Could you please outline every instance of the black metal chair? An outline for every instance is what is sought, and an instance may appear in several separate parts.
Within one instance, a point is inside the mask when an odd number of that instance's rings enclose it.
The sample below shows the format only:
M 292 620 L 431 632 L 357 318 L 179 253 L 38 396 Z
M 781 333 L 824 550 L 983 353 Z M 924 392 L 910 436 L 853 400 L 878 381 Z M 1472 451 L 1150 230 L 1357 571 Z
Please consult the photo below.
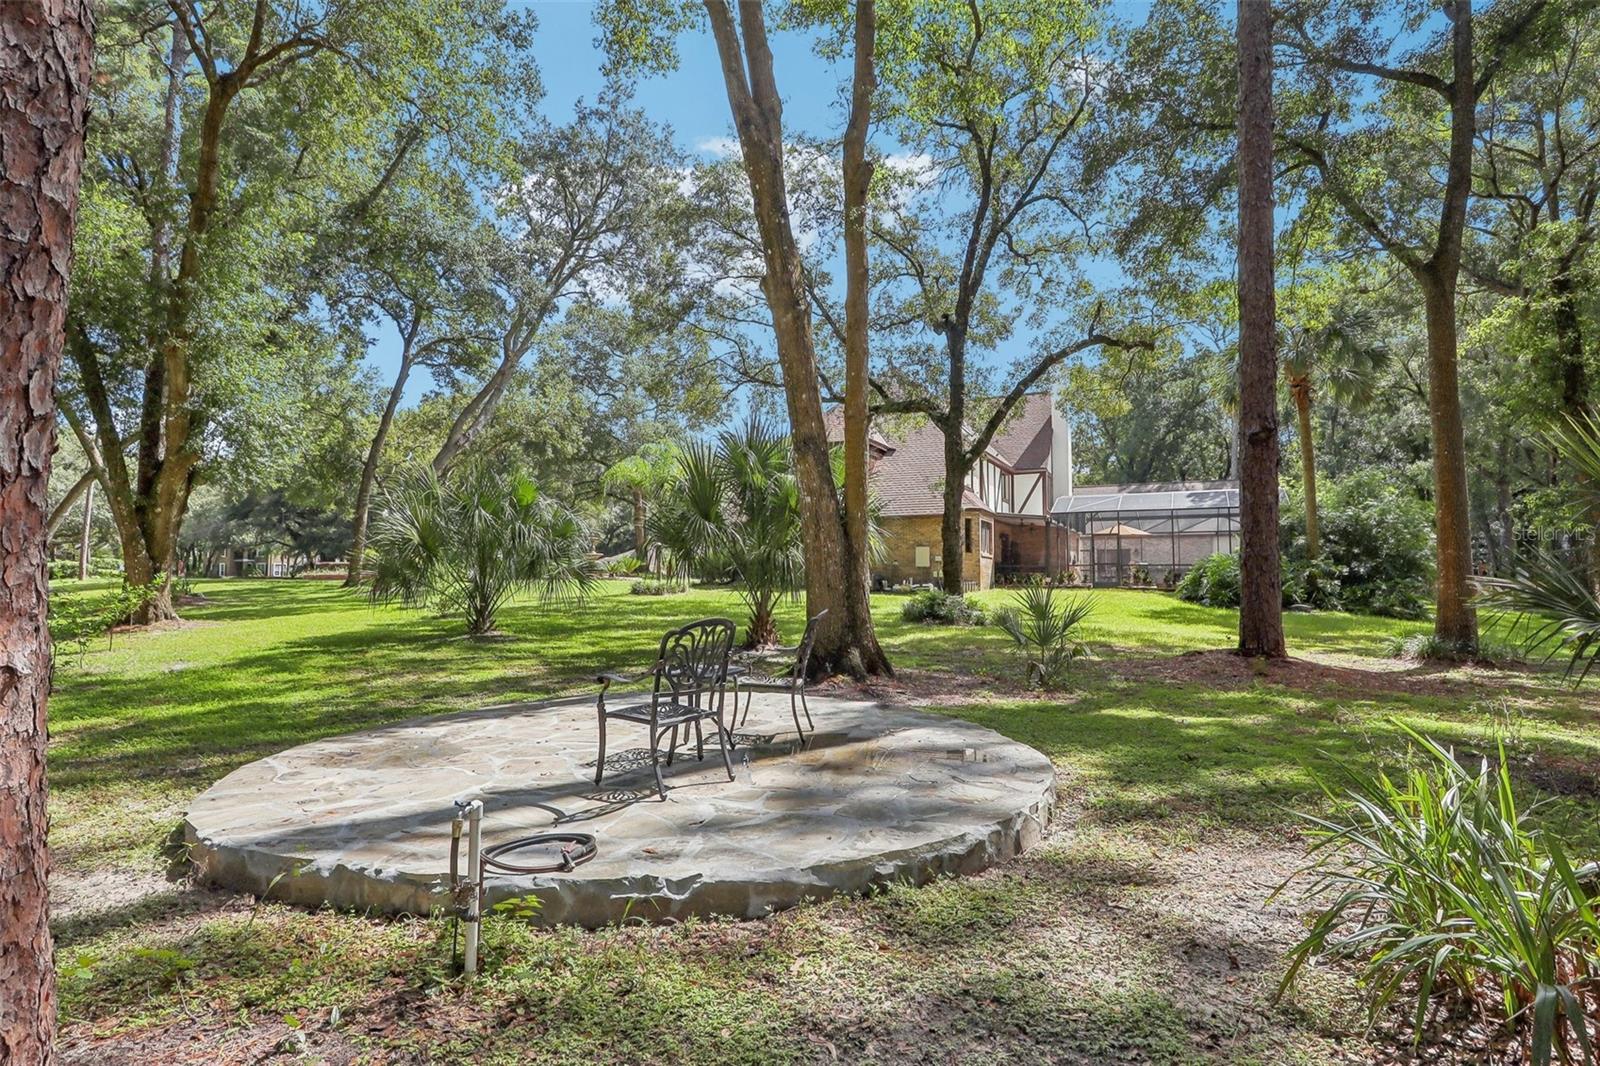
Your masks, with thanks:
M 814 731 L 814 723 L 809 713 L 806 697 L 808 667 L 820 620 L 829 612 L 825 609 L 809 619 L 800 642 L 796 646 L 765 649 L 759 653 L 763 656 L 791 653 L 795 655 L 793 666 L 786 676 L 763 675 L 744 668 L 736 668 L 732 675 L 734 695 L 734 724 L 741 725 L 748 720 L 754 692 L 781 692 L 789 695 L 793 720 L 802 741 L 807 737 L 807 729 L 800 725 L 800 714 L 804 713 L 807 726 Z M 740 716 L 738 700 L 741 689 L 747 693 L 742 720 Z
M 660 740 L 665 733 L 672 732 L 672 742 L 667 751 L 667 765 L 671 765 L 680 730 L 694 725 L 699 760 L 705 757 L 701 723 L 710 718 L 716 725 L 721 753 L 730 782 L 734 777 L 722 715 L 735 627 L 730 619 L 701 619 L 664 634 L 656 661 L 647 672 L 634 676 L 607 673 L 596 677 L 601 686 L 597 702 L 599 722 L 599 749 L 594 783 L 601 784 L 605 765 L 608 720 L 624 720 L 648 726 L 649 754 L 659 796 L 665 801 L 666 791 L 660 768 Z M 654 679 L 648 702 L 608 708 L 605 699 L 611 683 L 631 684 L 649 678 Z

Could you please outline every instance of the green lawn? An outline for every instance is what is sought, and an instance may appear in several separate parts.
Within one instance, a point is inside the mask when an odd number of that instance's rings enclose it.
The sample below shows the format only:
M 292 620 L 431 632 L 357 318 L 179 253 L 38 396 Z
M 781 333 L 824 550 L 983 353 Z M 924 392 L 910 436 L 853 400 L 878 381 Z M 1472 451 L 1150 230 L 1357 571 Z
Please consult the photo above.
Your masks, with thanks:
M 736 595 L 719 589 L 666 597 L 630 597 L 619 581 L 583 605 L 517 604 L 503 615 L 499 637 L 469 641 L 450 620 L 382 607 L 320 582 L 201 582 L 208 604 L 185 608 L 183 626 L 119 636 L 60 666 L 52 706 L 51 785 L 65 1032 L 68 1060 L 237 1061 L 283 1046 L 317 1061 L 894 1061 L 910 1056 L 933 1061 L 1363 1062 L 1371 1049 L 1342 974 L 1319 970 L 1283 1004 L 1268 999 L 1300 912 L 1265 898 L 1300 855 L 1292 809 L 1316 803 L 1316 774 L 1336 758 L 1358 761 L 1399 751 L 1395 719 L 1476 752 L 1506 741 L 1526 792 L 1551 799 L 1543 817 L 1588 855 L 1600 848 L 1600 726 L 1595 699 L 1542 670 L 1417 669 L 1380 657 L 1389 639 L 1424 627 L 1359 616 L 1295 614 L 1285 619 L 1297 664 L 1259 672 L 1231 657 L 1180 654 L 1229 645 L 1235 616 L 1154 593 L 1104 592 L 1087 635 L 1096 652 L 1069 691 L 1044 700 L 1017 687 L 1018 663 L 999 630 L 907 626 L 892 595 L 874 600 L 881 634 L 900 675 L 868 690 L 988 725 L 1044 751 L 1059 765 L 1064 803 L 1056 831 L 1029 856 L 977 878 L 801 908 L 765 921 L 554 933 L 490 922 L 488 978 L 470 994 L 447 979 L 444 923 L 305 913 L 166 882 L 167 839 L 190 798 L 233 767 L 298 742 L 407 717 L 582 690 L 595 670 L 638 667 L 668 625 L 699 615 L 742 616 Z M 802 624 L 798 603 L 781 616 L 788 637 Z

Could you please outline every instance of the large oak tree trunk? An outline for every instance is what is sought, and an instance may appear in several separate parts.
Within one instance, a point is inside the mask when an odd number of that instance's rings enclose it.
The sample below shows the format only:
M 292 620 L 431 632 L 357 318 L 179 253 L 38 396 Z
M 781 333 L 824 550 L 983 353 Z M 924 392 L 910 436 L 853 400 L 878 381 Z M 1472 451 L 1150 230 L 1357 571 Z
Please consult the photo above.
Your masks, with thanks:
M 847 619 L 841 642 L 861 656 L 863 673 L 892 674 L 892 669 L 877 640 L 870 612 L 870 576 L 871 562 L 868 479 L 869 390 L 869 274 L 866 229 L 869 191 L 874 168 L 866 153 L 872 95 L 876 88 L 875 67 L 876 12 L 874 0 L 858 0 L 856 11 L 851 107 L 843 144 L 844 234 L 847 291 L 845 300 L 844 499 Z
M 1241 501 L 1240 505 L 1241 593 L 1239 653 L 1277 658 L 1286 656 L 1283 628 L 1278 536 L 1278 474 L 1279 452 L 1276 384 L 1277 370 L 1273 246 L 1272 130 L 1273 126 L 1271 8 L 1259 0 L 1238 0 L 1239 93 L 1238 120 L 1239 224 L 1238 298 L 1240 321 L 1239 385 Z
M 1429 403 L 1434 452 L 1433 459 L 1437 573 L 1435 634 L 1465 651 L 1477 648 L 1477 617 L 1471 602 L 1472 563 L 1464 430 L 1459 394 L 1454 280 L 1424 277 L 1423 284 L 1429 363 Z
M 55 981 L 47 912 L 46 713 L 52 662 L 47 622 L 47 483 L 56 435 L 55 383 L 61 359 L 92 54 L 92 16 L 86 0 L 15 0 L 0 6 L 0 133 L 6 163 L 0 173 L 0 398 L 0 614 L 0 1063 L 50 1063 L 55 1021 Z
M 789 421 L 800 500 L 807 613 L 829 612 L 818 628 L 812 662 L 816 672 L 844 671 L 859 675 L 878 666 L 870 652 L 851 641 L 864 627 L 855 615 L 867 603 L 864 590 L 858 595 L 850 592 L 851 580 L 842 580 L 851 567 L 840 501 L 832 470 L 821 400 L 817 385 L 817 367 L 803 263 L 793 233 L 787 202 L 781 108 L 761 4 L 741 3 L 737 22 L 726 0 L 705 0 L 751 191 L 764 257 L 763 291 L 772 317 Z
M 963 509 L 965 476 L 962 465 L 960 437 L 947 431 L 945 435 L 945 481 L 942 492 L 941 539 L 942 567 L 942 583 L 946 594 L 961 594 L 963 590 L 964 553 L 968 546 L 963 535 Z

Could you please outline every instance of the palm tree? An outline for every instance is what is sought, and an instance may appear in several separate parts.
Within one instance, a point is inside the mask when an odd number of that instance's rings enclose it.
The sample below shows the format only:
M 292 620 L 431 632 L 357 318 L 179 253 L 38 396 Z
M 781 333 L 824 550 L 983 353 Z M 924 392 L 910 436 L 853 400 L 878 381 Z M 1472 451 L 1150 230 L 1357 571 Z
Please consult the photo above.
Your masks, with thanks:
M 426 465 L 402 474 L 384 490 L 368 545 L 376 557 L 371 594 L 375 601 L 435 606 L 441 613 L 464 615 L 469 635 L 482 635 L 493 631 L 497 611 L 517 592 L 534 591 L 546 598 L 586 595 L 600 571 L 588 555 L 590 536 L 585 524 L 573 510 L 539 493 L 531 480 L 518 472 L 507 476 L 489 463 L 478 461 L 458 468 L 443 478 Z
M 740 582 L 740 593 L 750 611 L 746 642 L 753 647 L 776 643 L 778 636 L 774 615 L 779 599 L 796 596 L 804 583 L 799 487 L 793 472 L 787 439 L 768 421 L 754 416 L 739 429 L 720 434 L 714 446 L 703 442 L 691 445 L 680 455 L 678 474 L 663 505 L 650 522 L 653 540 L 678 565 L 704 574 L 718 567 L 732 572 Z
M 1370 394 L 1371 384 L 1388 360 L 1388 350 L 1364 340 L 1371 332 L 1370 317 L 1359 313 L 1334 319 L 1319 330 L 1291 330 L 1284 356 L 1284 374 L 1295 409 L 1306 513 L 1306 558 L 1316 559 L 1320 551 L 1315 452 L 1312 422 L 1312 407 L 1315 388 L 1314 375 L 1322 377 L 1334 394 L 1357 402 Z
M 648 563 L 647 506 L 676 477 L 677 461 L 682 449 L 673 441 L 660 441 L 647 444 L 611 466 L 601 476 L 602 488 L 627 496 L 633 511 L 634 553 L 642 566 Z

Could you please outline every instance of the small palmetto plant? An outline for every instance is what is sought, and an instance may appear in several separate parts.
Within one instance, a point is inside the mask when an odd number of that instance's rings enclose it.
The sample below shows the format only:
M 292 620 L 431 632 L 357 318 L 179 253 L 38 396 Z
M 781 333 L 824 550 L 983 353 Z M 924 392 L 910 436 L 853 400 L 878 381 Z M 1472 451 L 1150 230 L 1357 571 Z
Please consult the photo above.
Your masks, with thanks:
M 1539 555 L 1526 564 L 1522 572 L 1512 577 L 1480 579 L 1484 590 L 1479 598 L 1484 607 L 1513 616 L 1509 634 L 1529 653 L 1543 652 L 1546 660 L 1567 656 L 1567 676 L 1580 685 L 1600 658 L 1600 598 L 1580 571 L 1549 555 Z
M 1309 865 L 1302 871 L 1320 908 L 1306 937 L 1291 949 L 1280 997 L 1312 957 L 1354 962 L 1373 1017 L 1403 994 L 1415 997 L 1414 1030 L 1419 1042 L 1429 1004 L 1442 995 L 1463 1002 L 1521 1035 L 1534 1063 L 1593 1061 L 1596 1015 L 1600 1010 L 1600 932 L 1595 909 L 1600 902 L 1600 865 L 1573 868 L 1559 842 L 1530 827 L 1513 794 L 1503 750 L 1495 768 L 1485 758 L 1475 772 L 1465 769 L 1444 747 L 1407 729 L 1417 756 L 1398 779 L 1381 770 L 1369 775 L 1341 766 L 1347 787 L 1337 794 L 1329 790 L 1335 813 L 1327 816 L 1306 816 L 1312 827 Z
M 1544 650 L 1546 659 L 1567 656 L 1567 676 L 1580 685 L 1600 658 L 1600 596 L 1596 592 L 1595 577 L 1551 554 L 1541 553 L 1525 565 L 1519 574 L 1509 577 L 1483 579 L 1480 601 L 1487 608 L 1514 616 L 1511 633 L 1530 654 Z M 1575 474 L 1578 501 L 1592 513 L 1600 512 L 1600 421 L 1592 416 L 1570 417 L 1543 435 L 1545 442 Z
M 443 613 L 463 615 L 470 635 L 491 633 L 497 612 L 515 593 L 533 590 L 547 599 L 586 594 L 599 575 L 598 565 L 588 557 L 590 536 L 581 518 L 569 508 L 540 494 L 527 476 L 504 473 L 486 462 L 473 462 L 441 478 L 429 467 L 403 472 L 385 488 L 368 539 L 373 558 L 371 594 L 375 601 L 434 606 Z
M 1057 687 L 1064 682 L 1072 663 L 1087 653 L 1086 645 L 1079 639 L 1079 626 L 1095 611 L 1096 603 L 1093 595 L 1061 593 L 1053 587 L 1035 579 L 1014 592 L 1011 609 L 997 613 L 996 621 L 1026 656 L 1028 683 L 1047 689 Z

